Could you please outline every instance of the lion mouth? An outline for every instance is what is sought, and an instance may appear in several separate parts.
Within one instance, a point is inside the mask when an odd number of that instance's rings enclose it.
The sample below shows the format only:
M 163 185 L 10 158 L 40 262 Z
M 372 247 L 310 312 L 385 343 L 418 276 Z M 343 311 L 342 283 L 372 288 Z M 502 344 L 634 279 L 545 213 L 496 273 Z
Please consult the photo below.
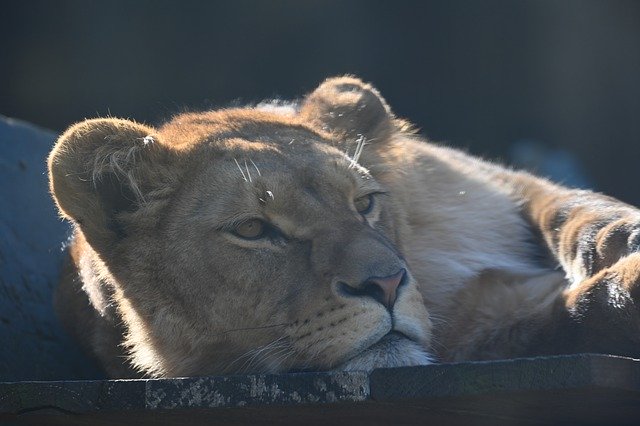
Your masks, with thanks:
M 350 358 L 330 370 L 333 371 L 364 371 L 368 372 L 377 368 L 386 368 L 407 366 L 426 365 L 433 363 L 434 359 L 426 350 L 426 349 L 410 337 L 400 331 L 392 330 L 383 336 L 374 343 Z M 316 372 L 324 370 L 316 368 L 295 368 L 288 371 L 290 373 L 299 373 Z
M 374 350 L 381 350 L 386 347 L 395 345 L 403 341 L 407 341 L 418 344 L 414 339 L 399 331 L 393 330 L 383 336 L 377 341 L 368 347 L 363 350 L 357 355 L 354 358 L 359 356 L 363 353 Z
M 402 332 L 397 330 L 392 330 L 381 338 L 378 342 L 371 346 L 373 346 L 381 342 L 385 341 L 401 339 L 406 339 L 411 341 L 415 341 L 414 339 Z
M 425 348 L 413 339 L 401 332 L 393 330 L 382 337 L 376 342 L 345 362 L 337 366 L 334 370 L 339 371 L 370 371 L 377 368 L 385 368 L 406 366 L 427 365 L 433 363 L 433 357 L 427 352 Z

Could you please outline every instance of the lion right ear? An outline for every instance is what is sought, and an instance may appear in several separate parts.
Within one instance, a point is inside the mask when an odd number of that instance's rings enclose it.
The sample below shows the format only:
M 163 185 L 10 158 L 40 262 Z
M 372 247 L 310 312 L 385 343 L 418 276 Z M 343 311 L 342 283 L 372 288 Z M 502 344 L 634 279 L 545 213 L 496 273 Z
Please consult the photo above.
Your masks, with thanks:
M 367 141 L 374 142 L 378 140 L 384 140 L 395 131 L 404 130 L 404 123 L 396 119 L 388 105 L 377 89 L 357 78 L 348 76 L 327 79 L 303 100 L 300 109 L 300 116 L 326 131 L 336 133 L 348 140 L 354 140 L 364 137 Z
M 126 217 L 152 203 L 159 193 L 166 194 L 172 181 L 171 150 L 159 142 L 154 129 L 131 121 L 110 118 L 88 120 L 70 127 L 58 140 L 48 159 L 51 192 L 62 215 L 78 224 L 89 242 L 95 247 L 109 244 L 127 234 Z

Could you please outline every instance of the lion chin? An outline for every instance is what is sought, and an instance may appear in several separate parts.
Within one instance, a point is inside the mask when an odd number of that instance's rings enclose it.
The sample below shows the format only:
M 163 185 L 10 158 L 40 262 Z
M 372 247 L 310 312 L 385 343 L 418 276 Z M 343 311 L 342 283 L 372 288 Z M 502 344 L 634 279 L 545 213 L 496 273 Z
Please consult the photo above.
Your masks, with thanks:
M 371 371 L 378 368 L 406 367 L 410 366 L 428 365 L 434 362 L 430 354 L 425 351 L 423 347 L 400 333 L 392 332 L 385 336 L 373 345 L 354 357 L 336 367 L 334 371 Z

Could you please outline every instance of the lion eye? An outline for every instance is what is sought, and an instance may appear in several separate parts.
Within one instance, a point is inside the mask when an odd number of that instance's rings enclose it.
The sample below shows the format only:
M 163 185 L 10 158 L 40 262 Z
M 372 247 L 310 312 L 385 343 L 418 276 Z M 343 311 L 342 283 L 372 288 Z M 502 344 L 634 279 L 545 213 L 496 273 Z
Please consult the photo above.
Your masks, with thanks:
M 374 203 L 373 196 L 370 194 L 359 198 L 354 201 L 354 205 L 357 211 L 362 215 L 368 214 L 372 210 Z
M 251 219 L 244 222 L 239 225 L 234 229 L 234 233 L 239 236 L 246 239 L 257 239 L 262 237 L 265 233 L 265 223 L 258 219 Z

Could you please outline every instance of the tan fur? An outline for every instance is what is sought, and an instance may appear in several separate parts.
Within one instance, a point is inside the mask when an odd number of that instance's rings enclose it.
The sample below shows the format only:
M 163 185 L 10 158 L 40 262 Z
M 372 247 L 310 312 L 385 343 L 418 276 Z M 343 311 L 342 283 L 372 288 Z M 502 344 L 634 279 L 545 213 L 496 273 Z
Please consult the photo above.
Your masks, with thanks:
M 275 372 L 306 369 L 357 369 L 422 364 L 437 360 L 487 359 L 604 348 L 622 354 L 640 353 L 636 304 L 638 289 L 638 211 L 613 199 L 589 192 L 568 190 L 522 172 L 514 172 L 423 141 L 413 135 L 407 122 L 397 119 L 374 88 L 350 76 L 328 80 L 298 105 L 233 109 L 179 115 L 158 129 L 119 119 L 88 120 L 71 127 L 59 140 L 49 159 L 52 193 L 63 216 L 76 224 L 75 238 L 55 303 L 64 323 L 102 363 L 111 376 L 175 376 L 245 372 Z M 393 307 L 383 306 L 376 278 L 403 275 Z M 256 218 L 269 225 L 269 234 L 251 241 L 234 233 L 237 225 Z M 361 216 L 353 201 L 371 194 L 374 208 Z M 537 257 L 542 248 L 547 262 Z M 565 271 L 553 270 L 558 262 Z

